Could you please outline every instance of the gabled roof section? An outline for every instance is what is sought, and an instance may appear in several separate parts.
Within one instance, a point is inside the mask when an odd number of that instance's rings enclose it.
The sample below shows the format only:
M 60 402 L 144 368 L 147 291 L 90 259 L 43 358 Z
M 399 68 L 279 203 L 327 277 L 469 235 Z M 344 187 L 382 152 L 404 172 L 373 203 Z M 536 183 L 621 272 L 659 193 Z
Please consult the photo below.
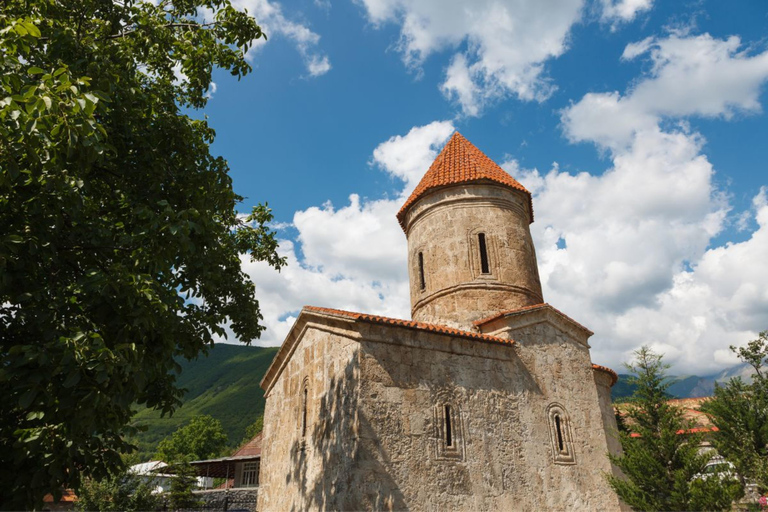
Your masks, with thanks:
M 514 340 L 484 334 L 477 332 L 465 331 L 437 324 L 431 324 L 407 320 L 347 311 L 335 309 L 310 306 L 305 306 L 304 310 L 344 317 L 358 321 L 377 324 L 392 325 L 419 330 L 422 330 L 484 341 L 509 345 L 514 344 Z
M 480 342 L 493 343 L 511 346 L 515 344 L 514 340 L 476 332 L 465 331 L 446 326 L 380 316 L 342 310 L 310 306 L 304 306 L 266 372 L 260 384 L 267 394 L 284 367 L 288 362 L 300 338 L 304 328 L 308 322 L 328 323 L 337 320 L 349 325 L 347 329 L 360 322 L 424 331 L 475 340 Z M 358 331 L 353 327 L 350 331 Z
M 235 452 L 230 457 L 255 456 L 260 456 L 261 452 L 263 432 L 260 433 L 243 445 Z
M 398 220 L 404 229 L 405 213 L 420 197 L 433 188 L 456 184 L 488 180 L 523 192 L 528 195 L 528 203 L 531 220 L 533 222 L 533 213 L 530 192 L 492 160 L 457 131 L 453 135 L 432 164 L 413 192 L 403 205 L 397 215 Z
M 542 304 L 537 304 L 500 312 L 489 317 L 478 320 L 472 323 L 478 328 L 480 328 L 485 324 L 504 317 L 522 314 L 536 310 L 549 309 L 559 316 L 579 329 L 582 330 L 590 336 L 594 334 L 593 332 L 549 304 L 547 303 L 540 303 Z

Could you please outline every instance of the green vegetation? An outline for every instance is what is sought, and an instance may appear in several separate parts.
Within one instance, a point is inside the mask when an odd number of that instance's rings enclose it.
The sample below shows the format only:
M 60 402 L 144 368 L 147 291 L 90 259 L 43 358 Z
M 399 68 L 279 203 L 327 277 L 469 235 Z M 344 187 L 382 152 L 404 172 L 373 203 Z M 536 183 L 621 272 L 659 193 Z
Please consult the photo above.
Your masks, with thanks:
M 193 467 L 185 460 L 174 465 L 174 470 L 176 475 L 171 482 L 171 486 L 169 494 L 170 508 L 174 510 L 195 509 L 200 507 L 201 503 L 193 493 L 196 483 L 196 473 Z
M 263 422 L 264 418 L 262 414 L 250 425 L 246 428 L 245 435 L 242 440 L 240 444 L 241 446 L 245 444 L 255 437 L 263 431 Z
M 190 461 L 214 458 L 220 455 L 227 444 L 227 437 L 224 433 L 220 422 L 208 415 L 194 417 L 191 421 L 177 430 L 169 437 L 160 442 L 157 449 L 156 459 L 170 463 L 181 461 Z
M 739 378 L 731 379 L 725 386 L 716 386 L 714 397 L 703 404 L 702 410 L 710 415 L 712 422 L 719 430 L 716 436 L 712 436 L 712 442 L 718 452 L 734 465 L 743 483 L 749 481 L 756 484 L 761 495 L 768 493 L 768 377 L 765 373 L 765 368 L 768 362 L 768 331 L 762 331 L 756 340 L 750 341 L 745 348 L 730 347 L 741 360 L 749 364 L 755 371 L 751 384 L 747 384 Z
M 250 343 L 264 329 L 254 286 L 243 271 L 240 256 L 245 253 L 278 269 L 286 262 L 276 254 L 277 240 L 267 224 L 273 218 L 267 206 L 257 206 L 246 220 L 239 217 L 235 208 L 242 198 L 233 192 L 227 161 L 210 153 L 215 134 L 204 119 L 193 119 L 186 112 L 205 106 L 213 70 L 223 69 L 240 78 L 251 70 L 243 55 L 252 42 L 263 35 L 255 20 L 225 0 L 136 1 L 86 0 L 5 0 L 0 11 L 0 227 L 0 394 L 0 509 L 40 509 L 45 493 L 59 494 L 61 487 L 77 487 L 81 477 L 106 478 L 122 465 L 120 454 L 131 449 L 126 440 L 136 405 L 172 412 L 181 402 L 175 357 L 193 358 L 210 346 L 227 323 L 239 339 Z M 210 19 L 202 21 L 197 9 L 205 9 Z
M 662 356 L 655 354 L 648 347 L 643 347 L 635 352 L 635 361 L 626 367 L 636 376 L 629 381 L 636 388 L 630 404 L 627 409 L 628 425 L 634 436 L 626 431 L 619 434 L 623 452 L 621 456 L 610 456 L 612 462 L 620 468 L 626 478 L 607 475 L 609 483 L 623 501 L 636 510 L 654 511 L 711 510 L 728 510 L 735 499 L 742 495 L 743 490 L 740 484 L 734 477 L 726 475 L 702 476 L 712 454 L 698 453 L 702 439 L 700 434 L 689 432 L 694 423 L 684 419 L 682 410 L 669 404 L 667 391 L 670 385 L 665 373 L 668 366 L 662 362 Z M 679 434 L 680 430 L 689 433 Z
M 151 481 L 145 481 L 142 477 L 122 471 L 116 475 L 105 478 L 99 481 L 88 478 L 84 479 L 82 484 L 77 490 L 76 510 L 81 511 L 120 512 L 147 511 L 156 510 L 160 504 L 160 497 L 152 493 L 154 486 Z
M 134 418 L 135 424 L 147 427 L 146 432 L 139 432 L 132 441 L 138 444 L 140 460 L 149 460 L 155 452 L 159 442 L 197 415 L 209 415 L 219 420 L 230 443 L 230 448 L 245 436 L 246 428 L 263 415 L 265 402 L 263 392 L 259 384 L 277 351 L 277 347 L 251 347 L 239 345 L 216 344 L 209 352 L 207 357 L 202 356 L 196 360 L 180 362 L 183 370 L 178 379 L 178 385 L 186 390 L 183 405 L 170 417 L 161 417 L 160 412 L 147 409 L 140 410 Z

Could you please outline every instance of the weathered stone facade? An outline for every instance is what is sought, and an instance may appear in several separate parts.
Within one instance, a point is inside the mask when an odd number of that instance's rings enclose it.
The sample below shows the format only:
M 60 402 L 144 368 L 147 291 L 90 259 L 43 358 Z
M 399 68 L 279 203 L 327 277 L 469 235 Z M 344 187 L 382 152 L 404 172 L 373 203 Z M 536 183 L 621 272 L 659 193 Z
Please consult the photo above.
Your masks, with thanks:
M 409 245 L 409 264 L 412 319 L 423 322 L 445 324 L 464 329 L 473 329 L 472 322 L 499 312 L 543 302 L 534 247 L 529 228 L 528 198 L 524 193 L 491 183 L 448 187 L 438 190 L 414 204 L 405 216 L 404 223 Z M 479 237 L 482 233 L 485 239 L 487 259 L 487 272 L 483 273 L 479 253 Z M 425 287 L 421 286 L 419 253 L 423 270 Z
M 430 186 L 420 186 L 399 216 L 408 238 L 413 321 L 305 306 L 262 382 L 267 396 L 258 510 L 617 510 L 621 505 L 607 484 L 602 474 L 613 471 L 606 454 L 617 449 L 609 389 L 616 377 L 610 370 L 592 365 L 587 341 L 592 332 L 543 302 L 529 226 L 532 217 L 529 193 L 493 164 L 462 137 L 456 134 L 425 177 Z M 465 165 L 458 180 L 449 180 L 455 165 Z

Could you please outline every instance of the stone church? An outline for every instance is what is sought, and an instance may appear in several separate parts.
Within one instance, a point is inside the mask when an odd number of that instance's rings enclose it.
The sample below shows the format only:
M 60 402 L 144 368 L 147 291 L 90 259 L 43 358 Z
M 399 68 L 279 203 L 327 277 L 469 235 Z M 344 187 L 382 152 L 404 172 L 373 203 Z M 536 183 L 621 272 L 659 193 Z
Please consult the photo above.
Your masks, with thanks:
M 460 134 L 454 134 L 396 216 L 407 238 L 412 320 L 395 319 L 370 314 L 307 306 L 301 312 L 260 385 L 267 393 L 258 509 L 262 511 L 339 510 L 615 510 L 622 506 L 602 475 L 613 471 L 606 454 L 619 449 L 609 390 L 618 378 L 612 370 L 592 363 L 587 339 L 594 333 L 544 301 L 529 226 L 534 219 L 530 192 Z

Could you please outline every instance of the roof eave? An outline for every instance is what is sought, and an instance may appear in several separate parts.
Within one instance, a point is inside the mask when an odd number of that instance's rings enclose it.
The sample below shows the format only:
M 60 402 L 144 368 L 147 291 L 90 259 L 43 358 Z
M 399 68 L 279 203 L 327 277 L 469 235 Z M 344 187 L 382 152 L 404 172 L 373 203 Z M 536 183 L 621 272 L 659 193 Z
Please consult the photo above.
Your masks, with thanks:
M 529 224 L 534 223 L 534 213 L 532 203 L 532 195 L 527 189 L 514 187 L 508 184 L 488 178 L 482 178 L 434 186 L 424 190 L 418 194 L 408 198 L 396 215 L 396 217 L 403 231 L 406 232 L 406 217 L 409 210 L 424 198 L 435 192 L 453 187 L 457 187 L 469 184 L 490 184 L 526 194 L 528 199 L 528 207 L 530 220 Z

